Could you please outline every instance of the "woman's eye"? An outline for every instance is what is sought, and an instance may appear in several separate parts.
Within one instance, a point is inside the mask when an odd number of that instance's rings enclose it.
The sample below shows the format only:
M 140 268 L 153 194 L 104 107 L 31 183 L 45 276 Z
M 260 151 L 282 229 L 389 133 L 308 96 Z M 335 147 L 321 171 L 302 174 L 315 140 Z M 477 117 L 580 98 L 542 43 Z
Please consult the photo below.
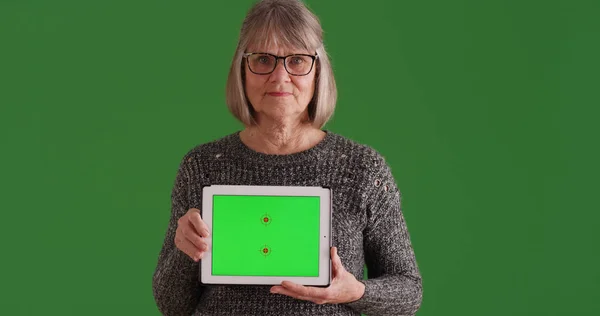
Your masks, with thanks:
M 261 56 L 258 58 L 258 62 L 264 64 L 269 63 L 269 58 L 266 56 Z
M 297 65 L 303 63 L 303 59 L 300 57 L 293 57 L 292 59 L 292 63 Z

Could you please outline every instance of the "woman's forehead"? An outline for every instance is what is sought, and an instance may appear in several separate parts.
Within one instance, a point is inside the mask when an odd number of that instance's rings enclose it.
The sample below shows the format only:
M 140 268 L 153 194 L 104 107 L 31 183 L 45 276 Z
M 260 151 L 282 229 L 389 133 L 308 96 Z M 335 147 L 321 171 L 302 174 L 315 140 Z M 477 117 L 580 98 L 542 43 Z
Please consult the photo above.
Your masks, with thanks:
M 263 52 L 281 55 L 286 55 L 298 53 L 312 54 L 315 52 L 310 52 L 308 48 L 308 43 L 297 37 L 293 38 L 284 33 L 279 35 L 275 32 L 266 32 L 260 32 L 253 38 L 251 38 L 247 47 L 247 52 Z
M 281 56 L 293 54 L 315 54 L 304 48 L 300 47 L 283 46 L 271 45 L 255 45 L 249 44 L 246 52 L 257 52 L 268 53 L 276 55 L 281 55 Z

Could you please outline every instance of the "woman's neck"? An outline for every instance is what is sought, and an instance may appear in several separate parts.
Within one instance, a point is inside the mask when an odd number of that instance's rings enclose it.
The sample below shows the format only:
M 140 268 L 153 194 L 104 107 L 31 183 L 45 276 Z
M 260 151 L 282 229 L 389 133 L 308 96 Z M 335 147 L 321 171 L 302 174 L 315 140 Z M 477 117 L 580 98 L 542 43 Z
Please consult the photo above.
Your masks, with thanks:
M 320 142 L 324 138 L 325 133 L 319 129 L 309 124 L 295 123 L 297 124 L 262 124 L 251 126 L 247 126 L 240 134 L 241 141 L 247 146 L 255 151 L 267 154 L 276 154 L 281 155 L 297 153 L 311 148 Z

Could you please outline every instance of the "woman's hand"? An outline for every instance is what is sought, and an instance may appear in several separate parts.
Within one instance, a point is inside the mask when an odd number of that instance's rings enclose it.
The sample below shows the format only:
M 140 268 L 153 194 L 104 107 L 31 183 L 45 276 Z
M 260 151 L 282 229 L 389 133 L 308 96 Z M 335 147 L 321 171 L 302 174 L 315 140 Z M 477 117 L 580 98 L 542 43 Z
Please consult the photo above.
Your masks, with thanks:
M 333 277 L 330 286 L 326 288 L 308 287 L 293 283 L 294 282 L 284 281 L 281 286 L 272 286 L 271 293 L 283 294 L 298 299 L 311 301 L 317 304 L 321 304 L 330 303 L 334 304 L 341 303 L 346 303 L 358 300 L 363 296 L 365 288 L 363 283 L 359 282 L 352 274 L 346 271 L 342 264 L 340 257 L 338 256 L 336 247 L 331 247 Z
M 208 237 L 209 233 L 208 228 L 201 218 L 199 209 L 194 208 L 190 208 L 187 213 L 178 220 L 178 224 L 175 236 L 175 244 L 177 248 L 186 254 L 195 261 L 197 262 L 202 258 L 204 253 L 209 248 L 203 238 L 204 237 Z

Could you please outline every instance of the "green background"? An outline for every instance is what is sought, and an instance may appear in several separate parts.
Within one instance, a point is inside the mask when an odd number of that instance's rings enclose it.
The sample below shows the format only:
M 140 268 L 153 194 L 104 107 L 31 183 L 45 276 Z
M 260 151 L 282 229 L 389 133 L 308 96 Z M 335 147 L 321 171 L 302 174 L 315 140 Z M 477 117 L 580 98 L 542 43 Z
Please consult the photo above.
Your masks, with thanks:
M 269 196 L 229 196 L 215 195 L 213 199 L 212 240 L 211 254 L 212 258 L 212 274 L 219 275 L 296 276 L 319 276 L 320 205 L 320 197 L 290 196 L 279 197 Z M 262 251 L 265 247 L 270 252 L 265 256 Z M 266 225 L 263 220 L 266 216 L 268 220 Z
M 423 278 L 424 300 L 418 315 L 600 315 L 599 187 L 599 147 L 600 1 L 543 1 L 444 1 L 358 1 L 310 0 L 309 4 L 321 18 L 339 89 L 339 101 L 335 116 L 325 128 L 374 147 L 388 159 L 403 195 L 403 208 Z M 0 315 L 158 315 L 152 295 L 151 280 L 169 216 L 170 193 L 179 161 L 189 149 L 242 128 L 228 113 L 224 103 L 225 82 L 241 23 L 252 1 L 130 1 L 0 0 L 0 134 L 1 218 Z

